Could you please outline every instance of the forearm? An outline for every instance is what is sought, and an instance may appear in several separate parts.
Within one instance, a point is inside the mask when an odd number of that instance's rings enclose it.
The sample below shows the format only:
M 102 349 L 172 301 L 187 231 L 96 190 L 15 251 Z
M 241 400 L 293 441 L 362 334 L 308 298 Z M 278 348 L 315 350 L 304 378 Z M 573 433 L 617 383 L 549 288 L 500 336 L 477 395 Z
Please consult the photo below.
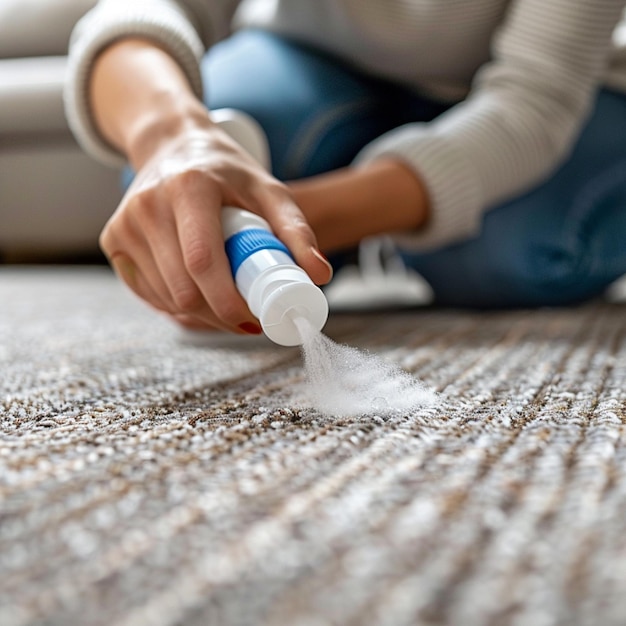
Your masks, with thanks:
M 417 176 L 405 165 L 399 161 L 391 159 L 381 159 L 362 167 L 345 169 L 311 178 L 292 182 L 290 186 L 295 199 L 315 232 L 322 250 L 330 252 L 355 245 L 363 238 L 384 233 L 413 231 L 425 225 L 429 214 L 429 202 L 426 190 Z
M 209 122 L 207 112 L 202 103 L 198 101 L 184 73 L 178 65 L 167 53 L 151 42 L 140 39 L 125 39 L 110 46 L 99 55 L 95 62 L 89 86 L 90 104 L 94 119 L 102 136 L 110 143 L 125 154 L 135 168 L 139 168 L 157 147 L 158 142 L 198 123 L 205 124 Z

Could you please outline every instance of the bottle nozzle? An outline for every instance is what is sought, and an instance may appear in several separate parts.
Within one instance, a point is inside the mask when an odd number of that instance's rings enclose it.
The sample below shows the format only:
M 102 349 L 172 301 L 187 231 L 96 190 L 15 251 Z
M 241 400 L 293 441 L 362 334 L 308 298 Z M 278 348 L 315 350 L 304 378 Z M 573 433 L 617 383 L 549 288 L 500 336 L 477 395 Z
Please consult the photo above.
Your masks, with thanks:
M 250 294 L 250 306 L 254 313 L 255 304 L 260 304 L 259 319 L 266 335 L 274 342 L 286 346 L 302 345 L 304 339 L 295 320 L 299 318 L 304 319 L 313 330 L 318 331 L 322 329 L 327 321 L 329 309 L 327 300 L 321 289 L 313 284 L 303 270 L 296 266 L 279 266 L 276 271 L 269 274 Z

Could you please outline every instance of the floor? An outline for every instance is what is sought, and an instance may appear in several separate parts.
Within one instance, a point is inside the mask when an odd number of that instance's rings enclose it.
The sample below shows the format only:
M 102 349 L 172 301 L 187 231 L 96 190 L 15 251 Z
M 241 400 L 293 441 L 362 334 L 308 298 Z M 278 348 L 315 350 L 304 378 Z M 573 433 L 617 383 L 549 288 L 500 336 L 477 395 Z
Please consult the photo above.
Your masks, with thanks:
M 440 404 L 397 414 L 322 415 L 308 404 L 302 359 L 298 348 L 280 348 L 261 338 L 212 337 L 182 332 L 138 302 L 103 268 L 3 268 L 0 276 L 0 625 L 95 625 L 343 626 L 372 625 L 622 625 L 626 612 L 626 306 L 614 289 L 611 302 L 596 302 L 575 308 L 481 313 L 421 307 L 373 313 L 334 312 L 326 330 L 330 337 L 396 363 L 440 394 Z

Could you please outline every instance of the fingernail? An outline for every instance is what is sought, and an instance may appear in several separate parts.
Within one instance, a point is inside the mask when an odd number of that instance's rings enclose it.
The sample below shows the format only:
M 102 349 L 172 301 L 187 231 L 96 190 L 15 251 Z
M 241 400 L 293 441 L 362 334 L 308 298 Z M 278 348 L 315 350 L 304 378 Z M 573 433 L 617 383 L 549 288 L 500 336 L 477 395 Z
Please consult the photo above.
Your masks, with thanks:
M 333 270 L 332 266 L 329 261 L 323 253 L 316 248 L 311 246 L 311 250 L 314 255 L 315 256 L 327 266 L 332 276 Z
M 246 322 L 239 325 L 238 328 L 245 333 L 249 334 L 258 335 L 262 333 L 262 328 L 258 324 L 251 322 Z
M 130 286 L 134 286 L 136 283 L 136 268 L 133 262 L 129 258 L 124 255 L 120 255 L 111 259 L 111 264 L 118 273 L 125 281 Z

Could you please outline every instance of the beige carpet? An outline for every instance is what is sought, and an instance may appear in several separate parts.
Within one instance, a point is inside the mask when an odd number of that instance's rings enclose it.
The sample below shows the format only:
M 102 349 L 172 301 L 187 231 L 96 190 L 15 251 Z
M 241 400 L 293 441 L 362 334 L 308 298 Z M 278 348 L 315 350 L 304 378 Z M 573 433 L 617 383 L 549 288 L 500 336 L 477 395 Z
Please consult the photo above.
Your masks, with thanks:
M 276 347 L 260 339 L 198 339 L 184 334 L 136 302 L 104 269 L 0 271 L 0 625 L 256 626 L 553 625 L 623 625 L 626 618 L 626 304 L 594 304 L 571 310 L 487 313 L 426 310 L 401 313 L 334 317 L 326 330 L 333 339 L 364 348 L 400 364 L 443 394 L 441 406 L 387 419 L 372 415 L 334 419 L 303 406 L 302 367 L 299 350 Z

